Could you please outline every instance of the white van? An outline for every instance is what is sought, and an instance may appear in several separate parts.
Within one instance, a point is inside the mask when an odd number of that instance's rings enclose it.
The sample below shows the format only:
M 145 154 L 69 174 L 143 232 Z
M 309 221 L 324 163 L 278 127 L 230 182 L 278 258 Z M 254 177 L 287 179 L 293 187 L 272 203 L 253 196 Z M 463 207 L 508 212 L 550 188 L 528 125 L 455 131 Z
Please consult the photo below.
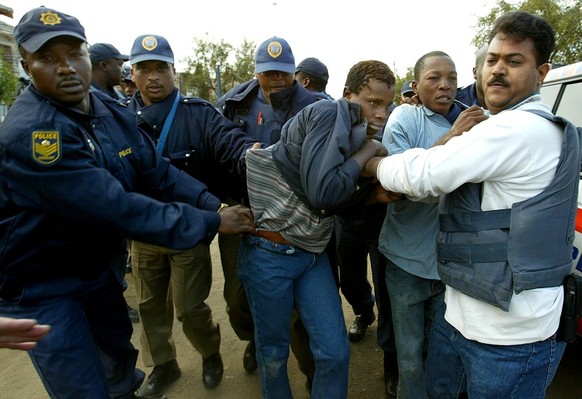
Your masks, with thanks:
M 554 114 L 566 118 L 577 126 L 582 126 L 582 61 L 574 64 L 569 65 L 550 70 L 544 81 L 540 90 L 542 97 L 542 101 L 549 106 Z M 577 274 L 582 276 L 582 181 L 578 193 L 578 209 L 576 221 L 576 228 L 573 252 L 573 271 Z M 578 334 L 582 337 L 582 319 L 580 319 L 578 325 Z

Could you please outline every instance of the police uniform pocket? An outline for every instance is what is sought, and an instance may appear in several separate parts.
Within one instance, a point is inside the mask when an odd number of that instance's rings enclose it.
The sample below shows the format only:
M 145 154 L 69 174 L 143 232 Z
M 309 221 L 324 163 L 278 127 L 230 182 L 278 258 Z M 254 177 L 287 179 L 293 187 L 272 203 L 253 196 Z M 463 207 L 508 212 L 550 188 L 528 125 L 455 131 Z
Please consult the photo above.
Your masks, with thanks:
M 189 148 L 189 149 L 169 154 L 169 158 L 172 164 L 178 168 L 178 169 L 183 170 L 189 174 L 195 177 L 200 174 L 202 165 L 199 165 L 196 148 Z

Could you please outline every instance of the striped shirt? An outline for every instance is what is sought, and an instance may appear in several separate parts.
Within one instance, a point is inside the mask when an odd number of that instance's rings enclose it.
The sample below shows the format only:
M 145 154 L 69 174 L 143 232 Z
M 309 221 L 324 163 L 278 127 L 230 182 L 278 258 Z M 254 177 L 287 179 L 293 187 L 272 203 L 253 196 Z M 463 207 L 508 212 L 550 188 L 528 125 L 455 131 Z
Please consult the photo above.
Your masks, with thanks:
M 333 224 L 333 217 L 327 217 L 323 218 L 315 214 L 301 202 L 281 176 L 272 158 L 272 146 L 262 149 L 248 150 L 247 155 L 247 184 L 250 203 L 257 229 L 279 232 L 290 243 L 304 250 L 315 253 L 323 252 L 331 236 Z

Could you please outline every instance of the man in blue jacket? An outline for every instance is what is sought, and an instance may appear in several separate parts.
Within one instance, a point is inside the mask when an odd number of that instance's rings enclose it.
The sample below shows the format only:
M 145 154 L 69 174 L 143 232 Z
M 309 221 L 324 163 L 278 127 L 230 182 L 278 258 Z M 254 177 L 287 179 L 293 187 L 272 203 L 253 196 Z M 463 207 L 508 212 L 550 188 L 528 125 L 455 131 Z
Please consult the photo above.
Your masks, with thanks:
M 29 354 L 50 398 L 132 398 L 144 379 L 144 373 L 136 367 L 137 351 L 131 343 L 132 326 L 128 316 L 121 286 L 111 270 L 111 262 L 124 237 L 180 249 L 190 248 L 200 242 L 212 240 L 216 233 L 238 233 L 254 231 L 249 209 L 231 207 L 218 214 L 220 200 L 208 192 L 206 186 L 176 168 L 157 154 L 151 140 L 137 128 L 134 115 L 122 104 L 99 92 L 90 92 L 91 65 L 83 26 L 76 18 L 50 8 L 40 7 L 27 12 L 14 29 L 14 36 L 21 55 L 23 68 L 31 78 L 31 85 L 19 96 L 0 127 L 0 239 L 2 250 L 0 257 L 0 316 L 38 320 L 53 327 Z
M 289 352 L 290 332 L 288 327 L 295 307 L 308 333 L 315 364 L 315 370 L 311 392 L 311 398 L 347 398 L 349 346 L 339 295 L 325 250 L 333 229 L 333 213 L 352 202 L 364 207 L 365 191 L 358 188 L 363 184 L 360 173 L 368 159 L 376 154 L 387 153 L 381 144 L 373 138 L 385 124 L 394 95 L 395 78 L 388 66 L 379 61 L 363 61 L 352 67 L 347 78 L 343 98 L 337 101 L 319 101 L 303 109 L 283 127 L 281 140 L 269 147 L 249 151 L 247 158 L 249 198 L 257 228 L 256 234 L 246 236 L 242 242 L 238 261 L 239 275 L 249 299 L 254 322 L 263 398 L 292 398 L 286 368 Z
M 175 86 L 174 56 L 170 45 L 164 37 L 156 35 L 141 35 L 135 39 L 130 55 L 133 78 L 138 90 L 131 98 L 129 107 L 136 115 L 138 126 L 148 133 L 157 145 L 158 152 L 169 159 L 174 165 L 207 185 L 212 193 L 223 198 L 229 193 L 227 179 L 244 178 L 244 157 L 247 148 L 257 142 L 217 110 L 215 106 L 205 100 L 183 96 Z M 211 309 L 205 302 L 210 292 L 212 269 L 209 242 L 202 242 L 194 247 L 183 250 L 173 249 L 137 240 L 132 242 L 132 268 L 136 279 L 138 307 L 141 318 L 142 328 L 141 339 L 144 364 L 155 367 L 140 392 L 149 394 L 161 392 L 181 375 L 176 359 L 176 350 L 172 335 L 175 309 L 187 339 L 203 357 L 203 383 L 206 388 L 214 388 L 220 384 L 223 374 L 223 364 L 219 350 L 221 338 L 218 324 L 213 321 Z

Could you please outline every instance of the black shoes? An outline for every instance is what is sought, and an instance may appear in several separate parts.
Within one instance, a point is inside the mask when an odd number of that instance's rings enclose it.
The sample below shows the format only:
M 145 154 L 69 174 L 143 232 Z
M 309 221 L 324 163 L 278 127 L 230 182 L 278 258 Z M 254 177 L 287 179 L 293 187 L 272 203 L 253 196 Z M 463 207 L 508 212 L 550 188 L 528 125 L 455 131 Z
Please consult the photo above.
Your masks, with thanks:
M 181 371 L 175 359 L 158 366 L 155 366 L 152 372 L 147 379 L 147 380 L 139 389 L 136 393 L 136 398 L 162 398 L 162 396 L 152 396 L 162 393 L 167 387 L 181 376 Z M 220 353 L 218 352 L 203 360 L 203 369 L 202 378 L 204 386 L 210 389 L 215 388 L 221 383 L 224 369 L 222 359 Z
M 245 370 L 249 373 L 254 373 L 257 369 L 256 352 L 256 348 L 254 340 L 250 340 L 244 352 L 243 359 L 243 366 Z
M 376 317 L 374 313 L 371 313 L 371 315 L 365 315 L 361 314 L 356 316 L 356 317 L 351 325 L 348 330 L 348 337 L 351 342 L 357 342 L 361 341 L 364 337 L 367 329 L 369 325 L 370 325 L 375 321 Z
M 223 364 L 221 356 L 219 352 L 216 353 L 207 358 L 203 360 L 203 375 L 202 377 L 204 386 L 208 389 L 212 389 L 217 387 L 221 382 L 223 375 Z
M 396 398 L 397 397 L 398 379 L 399 381 L 398 374 L 399 373 L 390 372 L 384 372 L 385 386 L 386 399 Z
M 397 393 L 399 378 L 399 373 L 396 354 L 395 352 L 388 352 L 384 351 L 384 358 L 383 362 L 384 374 L 385 392 L 387 399 L 397 398 Z
M 157 366 L 155 366 L 152 372 L 147 379 L 147 381 L 140 387 L 136 393 L 137 398 L 155 398 L 153 395 L 161 394 L 170 384 L 178 379 L 181 375 L 181 371 L 175 359 Z

